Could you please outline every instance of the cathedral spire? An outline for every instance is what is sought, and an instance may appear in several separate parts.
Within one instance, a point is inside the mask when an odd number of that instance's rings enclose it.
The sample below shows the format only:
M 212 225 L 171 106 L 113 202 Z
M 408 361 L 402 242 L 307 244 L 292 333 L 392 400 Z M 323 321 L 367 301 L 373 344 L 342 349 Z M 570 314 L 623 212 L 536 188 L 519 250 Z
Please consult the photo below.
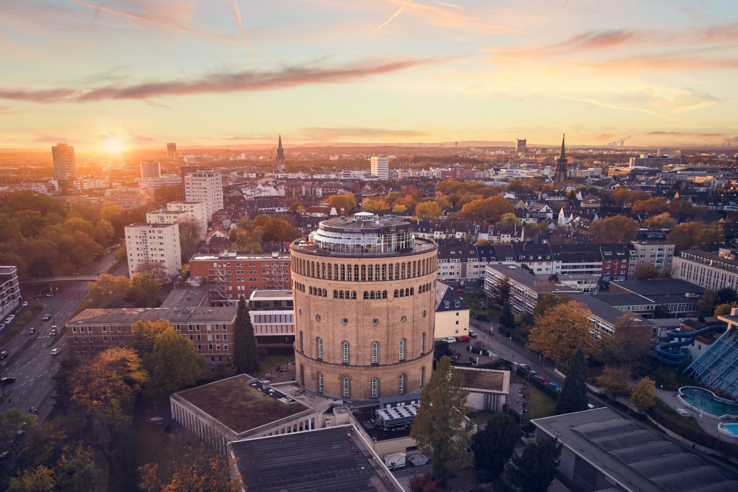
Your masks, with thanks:
M 565 152 L 565 133 L 562 138 L 562 144 L 561 148 L 560 159 L 566 159 Z
M 282 149 L 281 134 L 279 134 L 279 140 L 278 149 Z

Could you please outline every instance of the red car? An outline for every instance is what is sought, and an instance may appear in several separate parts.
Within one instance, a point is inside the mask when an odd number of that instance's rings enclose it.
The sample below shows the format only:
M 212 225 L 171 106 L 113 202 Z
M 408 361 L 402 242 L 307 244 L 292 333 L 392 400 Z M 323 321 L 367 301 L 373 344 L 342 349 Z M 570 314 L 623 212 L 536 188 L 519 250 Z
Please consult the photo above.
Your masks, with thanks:
M 462 337 L 457 337 L 457 341 L 460 342 L 466 342 L 471 341 L 471 337 L 467 336 L 460 336 Z
M 458 288 L 454 291 L 457 293 L 463 293 L 464 291 L 463 289 L 459 288 Z
M 543 377 L 539 377 L 538 380 L 547 385 L 551 383 L 550 382 L 547 378 Z

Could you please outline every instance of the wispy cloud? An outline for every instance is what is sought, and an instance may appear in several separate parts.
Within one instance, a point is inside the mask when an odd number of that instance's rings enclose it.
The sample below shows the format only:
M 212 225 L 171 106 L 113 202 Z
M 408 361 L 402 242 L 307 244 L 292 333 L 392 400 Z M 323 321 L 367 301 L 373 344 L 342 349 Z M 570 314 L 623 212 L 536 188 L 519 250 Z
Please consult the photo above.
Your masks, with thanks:
M 592 99 L 585 99 L 563 96 L 554 96 L 559 98 L 591 104 L 593 105 L 611 109 L 631 111 L 639 112 L 674 121 L 690 123 L 686 120 L 659 113 L 648 109 L 619 106 Z
M 122 15 L 126 17 L 172 28 L 181 30 L 193 34 L 215 40 L 247 47 L 254 49 L 249 45 L 245 45 L 241 43 L 231 40 L 192 30 L 181 26 L 160 21 L 123 11 L 91 3 L 86 2 L 82 0 L 69 0 L 69 1 L 119 15 Z
M 645 32 L 640 32 L 622 29 L 617 30 L 597 31 L 592 31 L 583 33 L 570 38 L 563 42 L 540 47 L 530 48 L 516 48 L 498 51 L 497 56 L 511 58 L 534 58 L 561 55 L 587 51 L 601 50 L 619 46 L 637 39 L 641 39 L 645 36 Z
M 401 6 L 388 20 L 379 26 L 373 31 L 369 34 L 370 36 L 374 34 L 387 25 L 395 18 L 410 4 L 412 0 L 407 0 Z
M 678 132 L 672 131 L 668 132 L 662 131 L 658 131 L 654 132 L 649 132 L 644 134 L 654 136 L 664 136 L 685 137 L 708 138 L 724 137 L 727 134 L 721 133 L 706 133 L 684 132 Z
M 306 128 L 302 131 L 306 133 L 305 139 L 313 141 L 338 141 L 348 139 L 370 140 L 383 139 L 397 140 L 398 139 L 411 139 L 427 137 L 431 135 L 431 132 L 416 130 L 400 130 L 377 128 Z
M 242 25 L 242 19 L 240 11 L 238 4 L 238 0 L 233 0 L 234 8 L 237 20 L 238 26 L 242 34 L 244 39 L 249 47 L 253 54 L 254 48 L 250 42 Z
M 449 7 L 455 8 L 463 10 L 464 9 L 462 6 L 445 3 L 438 0 L 432 0 L 436 3 L 444 6 Z
M 720 70 L 733 70 L 738 68 L 738 58 L 718 57 L 710 57 L 694 53 L 671 53 L 667 54 L 647 55 L 638 55 L 597 63 L 584 63 L 582 64 L 599 69 L 617 72 L 631 71 L 639 74 L 670 71 Z
M 169 96 L 184 96 L 221 93 L 243 93 L 274 90 L 306 85 L 349 83 L 372 76 L 391 73 L 445 61 L 448 59 L 430 58 L 432 59 L 404 60 L 381 64 L 368 62 L 330 67 L 317 68 L 306 66 L 287 67 L 279 71 L 266 72 L 246 71 L 230 73 L 216 73 L 191 81 L 175 81 L 153 82 L 130 85 L 112 85 L 86 90 L 67 88 L 47 90 L 0 90 L 0 99 L 30 101 L 42 103 L 67 102 L 92 102 L 106 100 L 139 100 L 148 101 L 154 98 Z
M 28 54 L 32 54 L 32 52 L 28 50 L 28 49 L 24 47 L 11 42 L 4 38 L 1 32 L 0 33 L 0 42 L 1 42 L 6 45 L 11 47 L 25 52 Z

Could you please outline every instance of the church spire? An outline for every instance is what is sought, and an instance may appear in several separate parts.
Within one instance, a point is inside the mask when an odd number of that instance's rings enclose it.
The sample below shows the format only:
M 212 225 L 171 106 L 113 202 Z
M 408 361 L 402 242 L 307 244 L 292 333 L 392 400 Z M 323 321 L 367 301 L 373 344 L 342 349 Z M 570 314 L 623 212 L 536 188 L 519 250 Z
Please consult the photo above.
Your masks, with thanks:
M 281 134 L 279 134 L 279 140 L 278 149 L 282 149 Z
M 566 159 L 565 152 L 565 133 L 562 138 L 562 144 L 561 148 L 560 159 Z

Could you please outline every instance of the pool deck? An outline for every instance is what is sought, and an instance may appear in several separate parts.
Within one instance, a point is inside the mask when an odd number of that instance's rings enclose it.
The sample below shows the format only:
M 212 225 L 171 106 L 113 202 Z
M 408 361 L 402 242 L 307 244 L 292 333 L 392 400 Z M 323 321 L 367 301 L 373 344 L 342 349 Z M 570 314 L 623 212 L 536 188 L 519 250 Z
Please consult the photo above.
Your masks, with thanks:
M 695 417 L 695 419 L 704 431 L 716 437 L 723 439 L 727 439 L 726 435 L 719 432 L 717 426 L 719 422 L 726 423 L 738 423 L 738 419 L 730 418 L 719 420 L 715 418 L 704 416 L 700 418 L 699 413 L 687 406 L 677 398 L 678 391 L 669 391 L 656 388 L 655 391 L 658 398 L 675 410 L 681 408 L 687 411 L 687 416 Z

